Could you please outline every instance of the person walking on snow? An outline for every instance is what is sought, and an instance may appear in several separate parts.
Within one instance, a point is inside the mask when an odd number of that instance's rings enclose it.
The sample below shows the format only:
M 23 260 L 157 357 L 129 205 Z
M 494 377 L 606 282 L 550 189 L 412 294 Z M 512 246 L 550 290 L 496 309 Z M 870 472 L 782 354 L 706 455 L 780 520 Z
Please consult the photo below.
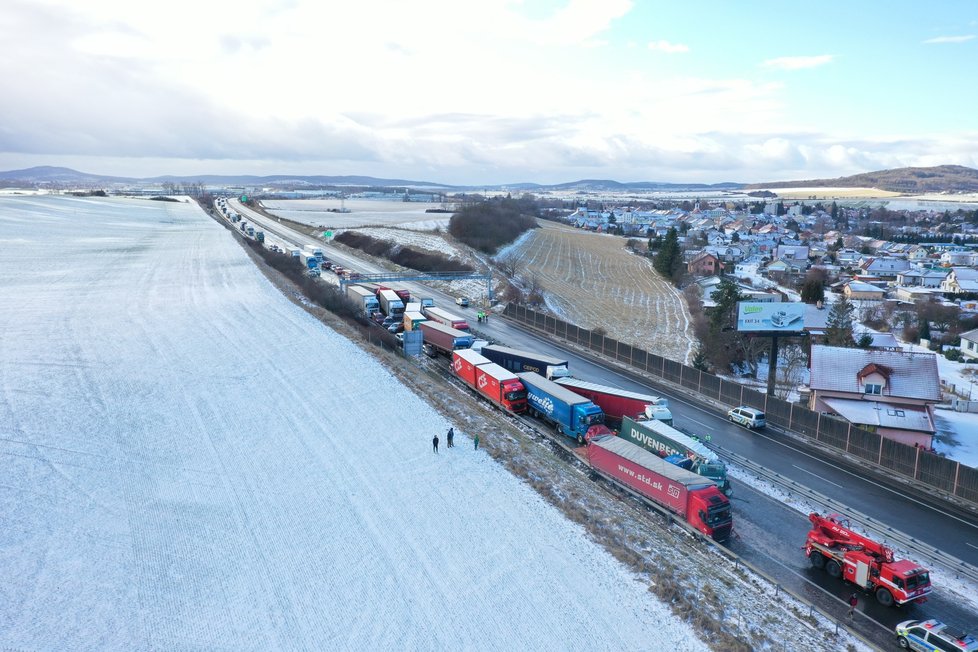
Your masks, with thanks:
M 474 438 L 474 450 L 478 451 L 479 443 L 479 436 L 477 433 Z
M 450 427 L 447 433 L 447 447 L 454 447 L 453 439 L 454 433 L 453 427 Z
M 852 620 L 855 610 L 858 604 L 858 598 L 856 593 L 852 593 L 849 598 L 848 604 L 849 602 L 848 619 Z
M 432 442 L 433 446 L 433 451 L 434 453 L 438 453 L 438 449 L 439 439 L 437 435 L 437 433 L 433 438 Z

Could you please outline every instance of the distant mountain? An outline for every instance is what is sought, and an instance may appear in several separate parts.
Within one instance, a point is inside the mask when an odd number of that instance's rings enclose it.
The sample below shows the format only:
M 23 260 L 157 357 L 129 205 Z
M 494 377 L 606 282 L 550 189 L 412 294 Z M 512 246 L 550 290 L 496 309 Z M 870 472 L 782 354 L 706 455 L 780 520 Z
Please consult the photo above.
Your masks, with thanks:
M 86 173 L 63 167 L 40 166 L 20 170 L 0 171 L 0 182 L 17 182 L 41 185 L 108 185 L 131 184 L 157 185 L 165 183 L 202 183 L 206 185 L 298 187 L 307 186 L 357 186 L 378 187 L 401 186 L 439 188 L 453 188 L 444 184 L 437 184 L 432 182 L 377 178 L 366 176 L 325 176 L 279 175 L 260 176 L 254 175 L 169 175 L 145 178 L 108 176 Z
M 900 168 L 866 173 L 832 179 L 823 179 L 777 182 L 747 185 L 745 189 L 768 189 L 802 187 L 852 187 L 875 188 L 896 192 L 915 194 L 941 192 L 978 192 L 978 170 L 962 166 L 945 165 L 925 168 L 915 167 Z

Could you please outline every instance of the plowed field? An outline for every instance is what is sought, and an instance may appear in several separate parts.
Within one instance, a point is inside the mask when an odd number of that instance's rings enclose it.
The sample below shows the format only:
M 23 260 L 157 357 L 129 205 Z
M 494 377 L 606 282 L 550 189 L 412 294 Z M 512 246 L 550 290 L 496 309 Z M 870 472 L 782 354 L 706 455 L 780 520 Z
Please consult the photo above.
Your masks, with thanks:
M 682 294 L 653 270 L 651 260 L 627 252 L 624 238 L 591 233 L 547 221 L 540 221 L 542 226 L 522 243 L 505 254 L 506 260 L 515 259 L 517 272 L 525 280 L 534 275 L 542 289 L 548 308 L 558 317 L 587 329 L 603 327 L 608 336 L 674 360 L 686 362 L 695 348 L 689 314 Z

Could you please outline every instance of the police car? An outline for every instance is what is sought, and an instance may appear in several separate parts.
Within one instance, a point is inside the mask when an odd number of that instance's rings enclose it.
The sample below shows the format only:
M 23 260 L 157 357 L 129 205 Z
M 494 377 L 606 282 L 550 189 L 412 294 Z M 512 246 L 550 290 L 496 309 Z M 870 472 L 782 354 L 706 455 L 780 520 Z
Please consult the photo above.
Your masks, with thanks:
M 949 626 L 937 620 L 931 619 L 925 621 L 907 620 L 895 626 L 899 644 L 901 648 L 924 652 L 978 652 L 978 640 L 973 636 Z

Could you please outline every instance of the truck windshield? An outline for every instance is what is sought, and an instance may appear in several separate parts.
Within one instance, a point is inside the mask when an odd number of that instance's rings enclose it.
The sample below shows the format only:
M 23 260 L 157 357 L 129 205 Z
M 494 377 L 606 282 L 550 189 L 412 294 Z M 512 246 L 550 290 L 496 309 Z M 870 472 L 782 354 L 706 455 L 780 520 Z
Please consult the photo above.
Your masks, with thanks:
M 907 590 L 911 591 L 930 585 L 929 577 L 929 573 L 925 572 L 906 578 L 905 581 Z
M 526 399 L 527 395 L 526 391 L 514 391 L 508 392 L 504 395 L 505 400 L 512 401 L 522 400 Z
M 595 425 L 599 425 L 604 423 L 604 413 L 599 411 L 598 413 L 585 416 L 585 423 L 590 426 Z
M 725 477 L 725 469 L 723 466 L 715 464 L 700 464 L 698 473 L 699 474 L 712 479 L 721 479 Z
M 708 508 L 707 519 L 707 524 L 711 526 L 716 526 L 722 524 L 731 520 L 729 504 L 722 506 L 712 506 Z

